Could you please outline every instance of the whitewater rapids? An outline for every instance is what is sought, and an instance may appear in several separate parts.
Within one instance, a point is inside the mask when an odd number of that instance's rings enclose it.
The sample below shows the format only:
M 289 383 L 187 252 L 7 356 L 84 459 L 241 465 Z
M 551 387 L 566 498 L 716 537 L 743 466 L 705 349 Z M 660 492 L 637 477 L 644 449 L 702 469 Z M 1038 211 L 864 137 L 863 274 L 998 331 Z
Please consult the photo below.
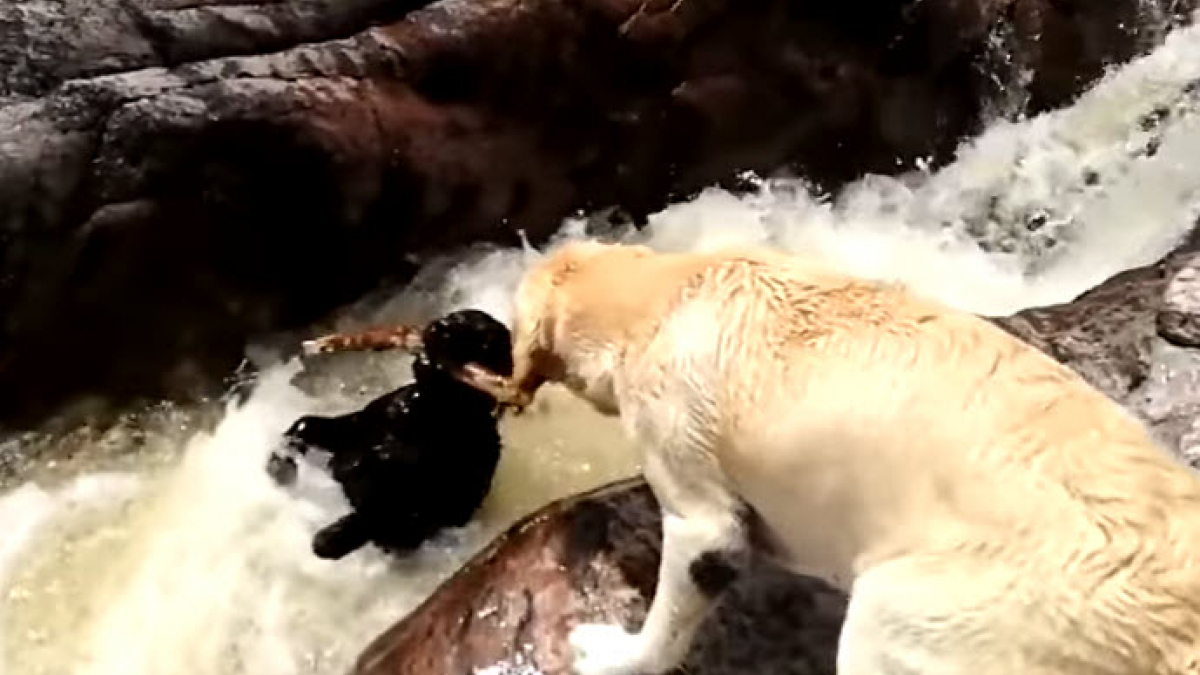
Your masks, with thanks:
M 391 354 L 329 356 L 307 370 L 297 361 L 269 364 L 246 402 L 212 410 L 154 409 L 103 432 L 83 430 L 69 437 L 13 439 L 0 455 L 36 457 L 0 493 L 0 675 L 341 675 L 371 638 L 417 604 L 465 559 L 507 524 L 550 500 L 634 473 L 638 459 L 613 424 L 554 389 L 525 416 L 505 421 L 506 449 L 492 493 L 475 523 L 434 540 L 411 559 L 394 561 L 367 547 L 337 563 L 316 559 L 308 549 L 314 532 L 346 508 L 336 486 L 318 471 L 303 469 L 297 487 L 283 490 L 270 481 L 262 467 L 279 434 L 301 413 L 346 411 L 408 378 L 405 358 Z M 818 254 L 855 273 L 898 280 L 959 307 L 991 316 L 1067 300 L 1118 271 L 1153 261 L 1169 250 L 1195 222 L 1200 204 L 1200 27 L 1177 28 L 1155 52 L 1113 71 L 1071 106 L 1030 119 L 1000 120 L 961 148 L 956 161 L 934 172 L 918 166 L 898 178 L 868 176 L 832 197 L 815 194 L 799 179 L 762 180 L 753 194 L 739 196 L 715 189 L 655 214 L 644 230 L 611 229 L 583 218 L 565 223 L 560 237 L 600 237 L 642 242 L 663 250 L 702 250 L 742 242 Z M 387 302 L 348 309 L 346 322 L 400 320 L 471 305 L 508 320 L 510 290 L 538 252 L 528 249 L 471 251 L 431 266 L 410 291 Z

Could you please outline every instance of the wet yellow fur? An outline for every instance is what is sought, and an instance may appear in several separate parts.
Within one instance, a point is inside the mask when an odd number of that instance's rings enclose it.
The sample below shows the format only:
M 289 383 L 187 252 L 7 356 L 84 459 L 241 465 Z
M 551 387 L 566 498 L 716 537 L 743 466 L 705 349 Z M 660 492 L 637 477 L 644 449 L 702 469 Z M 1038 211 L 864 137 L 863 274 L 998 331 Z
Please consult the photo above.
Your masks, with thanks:
M 641 633 L 627 634 L 605 626 L 577 628 L 578 670 L 585 673 L 659 672 L 676 665 L 709 603 L 686 582 L 688 560 L 710 548 L 738 550 L 746 539 L 736 509 L 748 504 L 774 539 L 779 560 L 794 570 L 820 576 L 852 593 L 838 658 L 839 675 L 919 674 L 924 675 L 1196 675 L 1200 667 L 1200 479 L 1156 444 L 1139 422 L 1064 366 L 980 318 L 917 296 L 902 287 L 846 276 L 810 260 L 757 249 L 664 255 L 643 247 L 574 242 L 552 252 L 524 278 L 516 298 L 512 397 L 527 400 L 544 381 L 560 381 L 602 411 L 617 415 L 645 452 L 646 474 L 668 518 L 663 569 L 654 606 Z

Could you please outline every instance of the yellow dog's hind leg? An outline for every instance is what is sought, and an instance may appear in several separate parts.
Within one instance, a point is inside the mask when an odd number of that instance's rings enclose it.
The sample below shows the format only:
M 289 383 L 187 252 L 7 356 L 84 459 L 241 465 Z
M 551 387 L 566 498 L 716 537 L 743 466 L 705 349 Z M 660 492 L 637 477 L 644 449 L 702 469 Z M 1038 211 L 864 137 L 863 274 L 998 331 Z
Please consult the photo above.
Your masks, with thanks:
M 855 580 L 838 645 L 837 675 L 1076 675 L 1115 675 L 1110 669 L 1072 668 L 1066 652 L 1055 649 L 1054 644 L 1075 639 L 1067 629 L 1046 632 L 1038 604 L 1051 601 L 1037 592 L 1037 585 L 1021 580 L 1015 571 L 967 556 L 961 558 L 929 555 L 899 558 L 870 569 Z

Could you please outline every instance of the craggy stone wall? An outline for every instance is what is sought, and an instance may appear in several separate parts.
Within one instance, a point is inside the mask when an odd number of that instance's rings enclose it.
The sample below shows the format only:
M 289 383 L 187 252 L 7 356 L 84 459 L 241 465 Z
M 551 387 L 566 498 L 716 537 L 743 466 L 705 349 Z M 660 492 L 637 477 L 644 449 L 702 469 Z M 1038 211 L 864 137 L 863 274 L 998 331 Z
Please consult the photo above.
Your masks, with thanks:
M 926 154 L 943 157 L 995 106 L 1036 109 L 1061 103 L 1082 89 L 1106 62 L 1123 59 L 1159 39 L 1143 0 L 895 0 L 851 4 L 782 0 L 445 0 L 432 4 L 399 0 L 14 0 L 0 4 L 0 424 L 30 424 L 89 392 L 112 402 L 206 391 L 239 361 L 247 338 L 306 324 L 381 284 L 404 283 L 418 254 L 485 239 L 515 244 L 519 228 L 538 238 L 576 210 L 618 205 L 636 217 L 739 172 L 789 166 L 828 186 Z M 1033 74 L 1027 88 L 1000 89 L 1020 66 Z M 1193 3 L 1162 0 L 1165 10 L 1182 11 Z

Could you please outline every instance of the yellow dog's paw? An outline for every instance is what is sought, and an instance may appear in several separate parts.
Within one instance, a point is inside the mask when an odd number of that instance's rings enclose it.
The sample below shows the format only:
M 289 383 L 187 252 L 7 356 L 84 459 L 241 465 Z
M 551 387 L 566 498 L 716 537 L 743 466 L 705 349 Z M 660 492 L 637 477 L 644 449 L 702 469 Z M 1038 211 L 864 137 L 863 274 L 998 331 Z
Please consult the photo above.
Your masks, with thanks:
M 644 654 L 643 644 L 640 636 L 628 632 L 618 625 L 608 624 L 583 624 L 574 628 L 569 635 L 569 642 L 574 654 L 574 670 L 579 675 L 653 675 L 654 671 L 648 668 Z

